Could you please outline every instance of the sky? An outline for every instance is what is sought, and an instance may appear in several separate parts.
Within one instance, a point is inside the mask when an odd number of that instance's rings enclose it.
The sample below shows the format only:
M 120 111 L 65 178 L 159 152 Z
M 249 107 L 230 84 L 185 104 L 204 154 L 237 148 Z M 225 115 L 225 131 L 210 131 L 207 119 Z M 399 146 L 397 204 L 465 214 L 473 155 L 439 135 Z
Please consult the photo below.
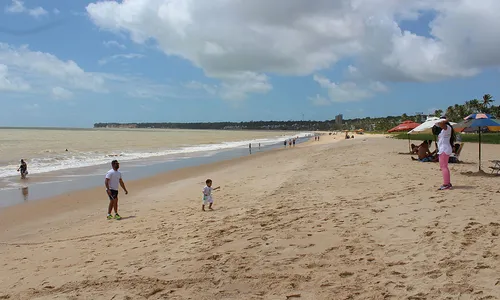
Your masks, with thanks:
M 432 112 L 485 94 L 500 95 L 499 75 L 500 57 L 500 0 L 253 0 L 126 0 L 122 1 L 0 0 L 0 126 L 92 127 L 95 122 L 196 122 L 274 120 L 326 120 L 343 113 L 344 118 L 371 117 Z

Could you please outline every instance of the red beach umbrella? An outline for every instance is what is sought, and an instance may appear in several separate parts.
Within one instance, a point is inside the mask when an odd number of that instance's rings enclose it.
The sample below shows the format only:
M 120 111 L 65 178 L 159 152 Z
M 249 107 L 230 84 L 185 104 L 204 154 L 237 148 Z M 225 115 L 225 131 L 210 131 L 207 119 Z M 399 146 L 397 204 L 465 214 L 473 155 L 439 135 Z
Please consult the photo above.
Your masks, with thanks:
M 407 120 L 395 127 L 387 131 L 390 132 L 407 132 L 421 125 L 420 123 L 412 122 L 414 121 Z

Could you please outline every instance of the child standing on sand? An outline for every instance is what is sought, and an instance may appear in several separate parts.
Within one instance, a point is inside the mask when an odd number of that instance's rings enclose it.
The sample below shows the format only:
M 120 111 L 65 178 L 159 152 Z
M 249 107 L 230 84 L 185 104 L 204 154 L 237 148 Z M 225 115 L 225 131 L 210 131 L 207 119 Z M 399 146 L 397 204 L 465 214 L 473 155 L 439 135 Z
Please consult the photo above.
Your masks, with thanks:
M 209 204 L 209 205 L 208 209 L 212 210 L 213 200 L 212 196 L 211 194 L 213 190 L 217 190 L 220 189 L 220 186 L 213 188 L 212 187 L 212 181 L 211 179 L 207 179 L 206 181 L 206 185 L 203 189 L 203 199 L 202 210 L 205 211 L 205 206 L 208 202 Z

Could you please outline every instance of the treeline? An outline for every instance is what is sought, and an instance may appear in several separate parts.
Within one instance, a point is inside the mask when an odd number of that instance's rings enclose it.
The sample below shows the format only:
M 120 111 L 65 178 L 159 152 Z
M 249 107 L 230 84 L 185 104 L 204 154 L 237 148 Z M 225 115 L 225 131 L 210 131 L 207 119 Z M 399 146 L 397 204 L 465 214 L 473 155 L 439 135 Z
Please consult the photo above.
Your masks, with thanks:
M 391 116 L 382 118 L 363 118 L 344 120 L 342 125 L 335 124 L 335 120 L 315 121 L 260 121 L 238 122 L 208 122 L 176 123 L 165 122 L 157 123 L 95 123 L 93 128 L 140 128 L 183 129 L 221 130 L 271 130 L 294 131 L 313 131 L 317 130 L 322 131 L 364 129 L 365 131 L 384 130 L 385 126 L 390 126 L 385 124 L 397 124 L 401 117 L 399 116 Z
M 160 123 L 98 123 L 94 124 L 94 128 L 151 128 L 174 129 L 191 129 L 214 130 L 331 130 L 333 121 L 251 121 L 249 122 L 203 122 L 181 123 L 162 122 Z
M 343 120 L 342 124 L 336 124 L 335 120 L 315 121 L 260 121 L 238 122 L 209 122 L 175 123 L 166 122 L 156 123 L 95 123 L 93 128 L 150 128 L 173 129 L 194 129 L 217 130 L 260 130 L 313 131 L 318 130 L 322 131 L 341 130 L 349 130 L 362 129 L 366 131 L 377 131 L 384 132 L 406 120 L 411 120 L 417 122 L 421 122 L 425 121 L 426 115 L 410 115 L 404 114 L 400 116 L 390 116 L 378 118 L 373 118 L 369 117 Z M 475 99 L 467 101 L 462 105 L 458 104 L 449 107 L 445 110 L 436 110 L 433 115 L 439 117 L 444 114 L 452 121 L 459 122 L 465 117 L 470 114 L 480 112 L 488 113 L 494 116 L 500 117 L 500 106 L 491 105 L 494 101 L 491 95 L 485 94 L 481 100 Z
M 449 106 L 444 112 L 448 119 L 455 122 L 459 122 L 463 120 L 463 118 L 471 114 L 481 112 L 490 114 L 494 117 L 500 117 L 500 106 L 495 106 L 491 104 L 495 101 L 490 94 L 484 94 L 481 100 L 475 99 L 470 100 L 461 105 L 456 103 L 454 106 Z M 436 110 L 434 114 L 438 116 L 443 114 L 443 110 Z

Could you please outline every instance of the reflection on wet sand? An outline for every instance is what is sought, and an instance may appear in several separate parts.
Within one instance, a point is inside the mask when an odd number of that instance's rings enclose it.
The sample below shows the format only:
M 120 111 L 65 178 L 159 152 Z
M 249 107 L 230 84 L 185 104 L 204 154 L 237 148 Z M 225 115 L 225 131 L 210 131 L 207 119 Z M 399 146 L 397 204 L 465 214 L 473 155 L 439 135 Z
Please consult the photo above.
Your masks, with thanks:
M 29 193 L 28 186 L 23 187 L 21 188 L 24 200 L 25 201 L 29 200 L 28 199 Z

